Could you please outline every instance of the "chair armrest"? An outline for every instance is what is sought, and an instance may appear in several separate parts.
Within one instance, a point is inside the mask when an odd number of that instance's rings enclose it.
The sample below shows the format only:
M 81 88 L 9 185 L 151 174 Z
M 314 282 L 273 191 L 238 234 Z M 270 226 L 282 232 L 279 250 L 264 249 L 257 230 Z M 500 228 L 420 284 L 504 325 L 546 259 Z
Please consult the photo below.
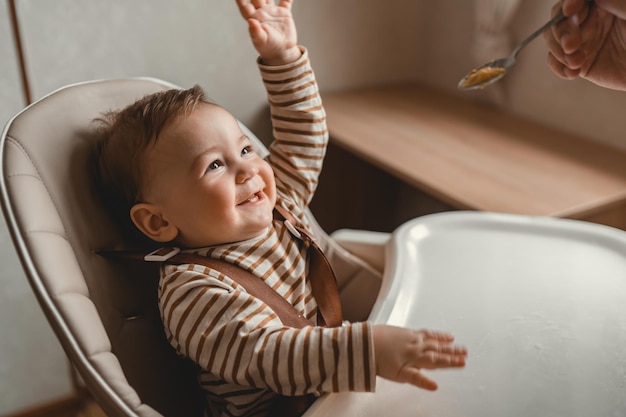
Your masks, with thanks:
M 339 229 L 330 235 L 333 240 L 346 250 L 365 261 L 380 272 L 384 271 L 385 247 L 390 237 L 389 233 L 378 232 L 350 229 Z

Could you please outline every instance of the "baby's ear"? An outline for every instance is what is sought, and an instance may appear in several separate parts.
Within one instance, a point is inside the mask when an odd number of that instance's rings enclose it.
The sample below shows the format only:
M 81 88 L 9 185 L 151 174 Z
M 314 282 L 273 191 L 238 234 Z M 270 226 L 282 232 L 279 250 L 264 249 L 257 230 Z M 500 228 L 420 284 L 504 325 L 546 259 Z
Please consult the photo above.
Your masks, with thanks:
M 132 221 L 139 230 L 152 240 L 159 242 L 168 242 L 172 241 L 177 237 L 179 232 L 177 227 L 166 219 L 160 210 L 155 205 L 148 203 L 136 203 L 130 210 L 130 216 Z

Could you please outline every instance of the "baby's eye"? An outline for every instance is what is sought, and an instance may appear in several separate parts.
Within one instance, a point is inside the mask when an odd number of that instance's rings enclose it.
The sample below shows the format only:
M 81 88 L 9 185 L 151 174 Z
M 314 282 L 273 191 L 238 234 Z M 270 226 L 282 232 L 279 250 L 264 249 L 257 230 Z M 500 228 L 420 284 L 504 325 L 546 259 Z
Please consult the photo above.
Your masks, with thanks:
M 206 171 L 208 172 L 209 171 L 217 169 L 221 167 L 222 165 L 222 164 L 219 160 L 215 160 L 209 164 Z
M 249 146 L 244 147 L 241 152 L 241 155 L 245 155 L 249 154 L 253 152 L 253 150 L 252 146 L 248 145 Z

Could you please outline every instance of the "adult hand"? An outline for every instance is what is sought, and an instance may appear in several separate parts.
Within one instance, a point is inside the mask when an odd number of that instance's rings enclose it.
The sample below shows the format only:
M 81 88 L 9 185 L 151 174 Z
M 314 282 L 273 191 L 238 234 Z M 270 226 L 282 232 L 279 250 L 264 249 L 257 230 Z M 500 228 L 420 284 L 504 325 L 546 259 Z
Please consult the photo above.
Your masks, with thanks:
M 584 0 L 562 0 L 553 5 L 552 12 L 553 16 L 562 9 L 564 14 L 569 17 L 543 34 L 549 49 L 548 63 L 551 69 L 559 76 L 566 79 L 581 77 L 601 86 L 614 89 L 626 90 L 626 1 L 620 0 L 598 0 L 591 2 Z

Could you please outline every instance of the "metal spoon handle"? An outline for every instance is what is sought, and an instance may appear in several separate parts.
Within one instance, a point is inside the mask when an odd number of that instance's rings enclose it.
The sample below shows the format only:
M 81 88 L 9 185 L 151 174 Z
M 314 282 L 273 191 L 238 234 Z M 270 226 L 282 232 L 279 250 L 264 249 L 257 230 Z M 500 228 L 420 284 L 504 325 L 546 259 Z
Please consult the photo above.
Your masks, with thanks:
M 547 29 L 565 19 L 565 15 L 560 11 L 559 13 L 525 39 L 516 47 L 512 54 L 515 58 L 520 51 L 520 50 L 524 48 L 528 44 Z

